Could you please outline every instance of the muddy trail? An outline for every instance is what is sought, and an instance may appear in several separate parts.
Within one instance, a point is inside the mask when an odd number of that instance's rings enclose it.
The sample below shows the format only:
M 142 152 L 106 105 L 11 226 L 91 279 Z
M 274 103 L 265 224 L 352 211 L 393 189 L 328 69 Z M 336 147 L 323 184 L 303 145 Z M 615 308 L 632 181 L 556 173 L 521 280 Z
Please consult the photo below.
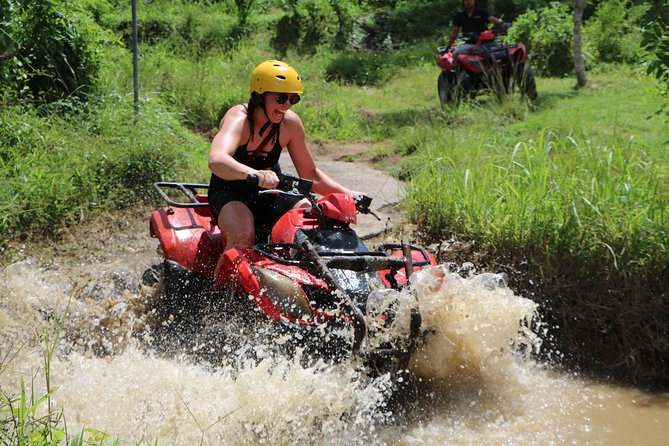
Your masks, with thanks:
M 558 445 L 562 444 L 661 445 L 669 433 L 669 396 L 607 385 L 571 374 L 536 360 L 528 352 L 541 347 L 544 330 L 535 302 L 512 291 L 500 273 L 478 271 L 473 263 L 443 264 L 416 278 L 411 290 L 418 297 L 428 335 L 423 349 L 411 359 L 410 375 L 400 387 L 385 376 L 367 376 L 353 360 L 335 364 L 278 355 L 259 340 L 259 332 L 235 324 L 215 313 L 181 331 L 169 330 L 173 321 L 161 313 L 154 288 L 143 283 L 143 273 L 159 260 L 156 240 L 149 237 L 150 207 L 141 207 L 82 223 L 60 234 L 60 240 L 47 246 L 27 245 L 0 272 L 0 382 L 4 394 L 17 394 L 22 376 L 37 396 L 45 393 L 43 352 L 50 342 L 57 347 L 50 365 L 50 383 L 58 388 L 51 401 L 56 410 L 62 409 L 70 435 L 84 428 L 98 429 L 132 444 L 262 445 L 267 444 L 367 445 L 512 444 Z M 372 248 L 380 241 L 413 241 L 413 230 L 404 220 L 399 203 L 404 193 L 403 184 L 374 167 L 362 146 L 312 146 L 319 167 L 345 185 L 373 196 L 372 208 L 379 218 L 363 214 L 356 229 Z M 456 243 L 441 243 L 453 253 L 460 249 Z M 435 287 L 436 273 L 445 276 L 444 285 Z M 462 256 L 451 255 L 462 259 L 473 250 L 465 246 Z

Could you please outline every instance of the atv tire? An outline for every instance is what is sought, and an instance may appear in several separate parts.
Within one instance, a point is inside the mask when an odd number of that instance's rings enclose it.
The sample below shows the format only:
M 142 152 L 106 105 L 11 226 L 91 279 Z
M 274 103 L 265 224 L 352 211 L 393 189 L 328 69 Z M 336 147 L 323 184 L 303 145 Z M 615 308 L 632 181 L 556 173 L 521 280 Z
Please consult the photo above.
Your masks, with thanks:
M 468 73 L 463 71 L 458 74 L 457 81 L 455 88 L 455 94 L 458 99 L 470 98 L 474 98 L 473 81 L 471 75 Z
M 441 105 L 443 106 L 449 103 L 453 100 L 454 78 L 454 73 L 447 71 L 442 71 L 438 78 L 438 94 Z
M 531 101 L 536 100 L 538 96 L 537 92 L 536 83 L 533 71 L 531 67 L 525 67 L 520 77 L 519 81 L 520 91 L 522 95 L 526 97 Z

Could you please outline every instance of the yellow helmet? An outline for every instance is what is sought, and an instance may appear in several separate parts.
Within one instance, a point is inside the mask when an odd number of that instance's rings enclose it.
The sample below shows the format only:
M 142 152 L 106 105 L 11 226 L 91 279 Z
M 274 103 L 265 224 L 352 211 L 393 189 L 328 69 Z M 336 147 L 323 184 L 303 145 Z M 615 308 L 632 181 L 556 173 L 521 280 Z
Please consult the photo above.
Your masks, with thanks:
M 268 60 L 256 66 L 252 72 L 250 83 L 250 89 L 251 93 L 255 92 L 261 94 L 267 91 L 282 93 L 290 93 L 303 94 L 303 86 L 301 78 L 295 69 L 284 62 L 276 60 Z

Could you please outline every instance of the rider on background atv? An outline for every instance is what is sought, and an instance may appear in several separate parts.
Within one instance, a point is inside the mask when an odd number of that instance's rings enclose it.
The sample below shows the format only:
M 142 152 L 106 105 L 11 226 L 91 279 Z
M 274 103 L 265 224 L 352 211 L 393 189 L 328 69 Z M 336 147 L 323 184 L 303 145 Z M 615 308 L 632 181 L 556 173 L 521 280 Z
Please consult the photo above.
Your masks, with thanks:
M 209 167 L 212 172 L 208 195 L 213 220 L 220 229 L 226 242 L 224 250 L 249 247 L 254 244 L 256 237 L 256 225 L 259 221 L 270 227 L 289 209 L 310 206 L 306 200 L 282 195 L 258 195 L 262 189 L 275 189 L 279 183 L 277 173 L 281 171 L 278 161 L 283 147 L 287 148 L 299 177 L 313 180 L 313 191 L 321 195 L 336 192 L 352 195 L 365 195 L 344 187 L 316 167 L 312 154 L 306 142 L 305 130 L 301 120 L 290 108 L 299 102 L 303 89 L 302 79 L 293 67 L 281 61 L 269 60 L 256 66 L 251 74 L 250 85 L 251 96 L 248 103 L 236 105 L 227 111 L 220 123 L 218 132 L 212 142 L 209 157 Z M 250 174 L 258 178 L 257 184 L 250 184 L 247 180 Z
M 477 40 L 480 33 L 488 29 L 486 24 L 490 23 L 508 29 L 511 25 L 490 14 L 488 11 L 477 7 L 476 0 L 463 0 L 463 4 L 464 10 L 456 14 L 453 19 L 453 25 L 448 42 L 444 49 L 445 52 L 451 47 L 457 38 L 461 29 L 464 37 L 471 36 L 475 36 Z M 477 52 L 477 45 L 474 43 L 462 43 L 454 51 L 454 61 L 461 54 L 469 54 Z

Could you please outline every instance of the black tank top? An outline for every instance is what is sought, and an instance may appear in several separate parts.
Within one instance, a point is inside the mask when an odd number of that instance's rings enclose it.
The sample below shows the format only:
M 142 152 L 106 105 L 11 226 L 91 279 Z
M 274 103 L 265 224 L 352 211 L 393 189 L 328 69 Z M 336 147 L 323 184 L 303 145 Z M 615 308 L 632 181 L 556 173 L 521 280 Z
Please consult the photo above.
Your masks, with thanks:
M 276 124 L 276 130 L 270 128 L 270 132 L 275 132 L 274 144 L 269 152 L 264 152 L 262 145 L 253 151 L 248 151 L 248 142 L 238 147 L 233 156 L 235 160 L 256 170 L 265 170 L 269 169 L 275 171 L 278 175 L 281 171 L 279 164 L 279 159 L 282 151 L 282 147 L 280 143 L 280 124 Z M 244 180 L 225 180 L 212 173 L 209 186 L 209 194 L 216 191 L 229 188 L 231 186 L 236 186 L 246 190 L 257 188 L 257 186 L 252 186 Z

